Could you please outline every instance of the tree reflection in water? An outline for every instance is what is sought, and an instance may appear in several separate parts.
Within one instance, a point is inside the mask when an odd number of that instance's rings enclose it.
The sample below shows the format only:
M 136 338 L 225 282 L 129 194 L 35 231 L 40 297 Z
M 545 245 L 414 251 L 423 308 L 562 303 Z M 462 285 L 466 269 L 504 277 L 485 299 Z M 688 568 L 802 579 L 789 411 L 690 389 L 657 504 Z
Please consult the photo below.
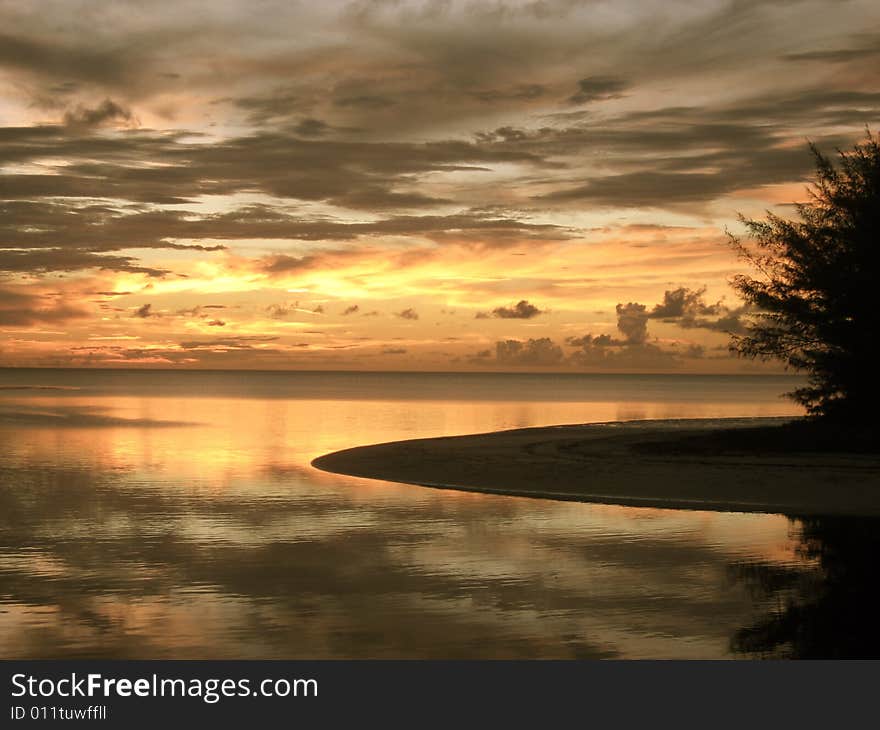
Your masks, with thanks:
M 733 567 L 736 578 L 747 583 L 755 593 L 766 600 L 770 610 L 756 622 L 737 631 L 731 639 L 733 651 L 756 657 L 821 658 L 880 658 L 880 631 L 877 613 L 880 596 L 878 565 L 880 554 L 880 520 L 850 517 L 790 517 L 801 541 L 797 551 L 813 565 L 812 569 L 801 566 L 786 567 L 768 563 L 740 563 Z

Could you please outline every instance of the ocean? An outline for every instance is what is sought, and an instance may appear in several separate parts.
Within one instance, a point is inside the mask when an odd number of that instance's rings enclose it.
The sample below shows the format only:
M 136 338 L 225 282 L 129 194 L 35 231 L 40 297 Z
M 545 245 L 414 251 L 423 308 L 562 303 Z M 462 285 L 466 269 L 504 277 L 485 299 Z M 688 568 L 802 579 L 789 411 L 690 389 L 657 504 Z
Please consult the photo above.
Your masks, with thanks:
M 801 409 L 779 396 L 800 381 L 782 376 L 601 375 L 48 370 L 0 369 L 0 652 L 4 658 L 502 658 L 714 658 L 792 653 L 784 637 L 755 643 L 755 633 L 794 600 L 809 604 L 808 586 L 820 585 L 827 567 L 810 547 L 816 526 L 795 516 L 623 507 L 467 493 L 331 475 L 311 468 L 311 459 L 333 450 L 390 440 L 545 425 L 641 419 L 797 416 Z M 778 586 L 764 579 L 769 575 L 790 576 Z

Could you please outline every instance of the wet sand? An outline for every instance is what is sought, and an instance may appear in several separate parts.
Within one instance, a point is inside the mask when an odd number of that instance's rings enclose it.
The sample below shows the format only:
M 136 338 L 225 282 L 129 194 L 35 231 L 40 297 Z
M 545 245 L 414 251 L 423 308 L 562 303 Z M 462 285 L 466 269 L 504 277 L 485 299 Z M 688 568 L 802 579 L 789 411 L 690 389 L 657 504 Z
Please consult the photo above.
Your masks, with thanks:
M 401 441 L 346 449 L 314 459 L 312 466 L 333 473 L 440 488 L 542 498 L 656 507 L 782 513 L 793 515 L 880 515 L 880 454 L 814 450 L 761 449 L 743 445 L 729 436 L 731 429 L 762 434 L 760 428 L 782 426 L 788 419 L 692 419 L 667 421 L 642 421 L 532 428 L 471 435 Z

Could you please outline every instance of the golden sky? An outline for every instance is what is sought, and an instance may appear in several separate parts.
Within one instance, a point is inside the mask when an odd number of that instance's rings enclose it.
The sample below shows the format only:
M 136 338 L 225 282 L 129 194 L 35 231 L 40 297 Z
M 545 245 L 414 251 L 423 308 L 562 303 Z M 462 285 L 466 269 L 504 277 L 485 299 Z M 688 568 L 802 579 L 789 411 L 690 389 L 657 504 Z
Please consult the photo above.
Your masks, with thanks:
M 0 365 L 119 367 L 740 372 L 758 367 L 728 356 L 727 341 L 748 315 L 727 283 L 741 269 L 723 231 L 742 231 L 736 213 L 760 217 L 766 209 L 790 216 L 813 167 L 807 140 L 827 151 L 848 146 L 879 119 L 880 7 L 876 2 L 639 1 L 417 2 L 382 0 L 339 3 L 37 0 L 0 2 Z

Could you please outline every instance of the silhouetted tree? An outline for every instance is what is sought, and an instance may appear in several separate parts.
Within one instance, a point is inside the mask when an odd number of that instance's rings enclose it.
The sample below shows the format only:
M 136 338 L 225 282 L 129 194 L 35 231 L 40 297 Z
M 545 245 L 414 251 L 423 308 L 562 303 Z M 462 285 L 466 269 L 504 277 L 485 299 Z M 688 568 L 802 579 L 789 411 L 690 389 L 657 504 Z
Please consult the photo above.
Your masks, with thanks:
M 746 302 L 755 307 L 755 316 L 744 335 L 735 336 L 730 348 L 745 356 L 764 359 L 781 358 L 789 368 L 809 373 L 808 385 L 788 394 L 806 407 L 810 415 L 840 418 L 850 422 L 866 420 L 880 409 L 880 399 L 874 341 L 880 335 L 878 263 L 880 256 L 880 143 L 868 130 L 866 140 L 840 155 L 838 167 L 811 145 L 817 165 L 808 203 L 796 204 L 799 220 L 787 220 L 770 213 L 764 221 L 741 218 L 756 246 L 748 246 L 731 234 L 730 238 L 740 254 L 754 266 L 756 276 L 742 275 L 735 277 L 733 284 Z

